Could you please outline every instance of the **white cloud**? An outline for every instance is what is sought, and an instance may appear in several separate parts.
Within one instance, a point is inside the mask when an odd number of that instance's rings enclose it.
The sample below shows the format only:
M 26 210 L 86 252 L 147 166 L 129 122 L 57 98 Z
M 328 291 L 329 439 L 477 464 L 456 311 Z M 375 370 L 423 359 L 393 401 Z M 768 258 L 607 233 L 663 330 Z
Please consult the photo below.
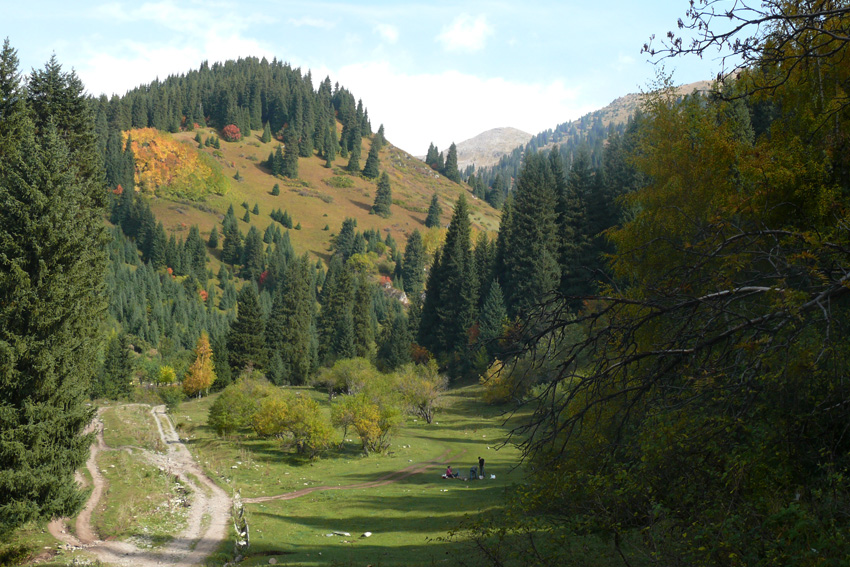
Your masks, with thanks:
M 335 27 L 335 23 L 320 19 L 307 16 L 299 18 L 291 18 L 287 21 L 292 25 L 299 27 L 311 27 L 328 30 Z
M 442 32 L 437 36 L 436 40 L 441 43 L 446 51 L 478 51 L 484 48 L 488 37 L 493 34 L 493 29 L 488 23 L 485 16 L 481 15 L 476 18 L 464 13 L 459 15 L 451 24 L 443 28 Z
M 444 150 L 453 142 L 461 142 L 491 128 L 509 125 L 534 134 L 592 110 L 597 106 L 579 101 L 580 92 L 559 80 L 543 83 L 518 83 L 499 78 L 483 78 L 450 70 L 439 74 L 406 74 L 393 69 L 386 61 L 349 65 L 330 75 L 333 81 L 339 80 L 367 105 L 371 122 L 375 130 L 383 122 L 389 140 L 395 145 L 415 155 L 423 155 L 431 141 Z
M 381 36 L 383 40 L 391 44 L 395 44 L 398 40 L 399 36 L 398 28 L 392 25 L 388 24 L 377 24 L 374 29 L 377 34 Z

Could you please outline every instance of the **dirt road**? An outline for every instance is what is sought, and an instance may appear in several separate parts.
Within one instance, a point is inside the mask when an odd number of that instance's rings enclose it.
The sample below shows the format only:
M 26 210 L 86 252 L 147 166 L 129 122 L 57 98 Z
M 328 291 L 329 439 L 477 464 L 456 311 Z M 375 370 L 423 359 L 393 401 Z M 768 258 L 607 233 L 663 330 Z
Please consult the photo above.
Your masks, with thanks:
M 207 477 L 178 436 L 163 406 L 157 406 L 150 409 L 161 439 L 167 449 L 164 454 L 138 449 L 148 461 L 176 476 L 194 492 L 187 520 L 187 527 L 167 544 L 158 550 L 141 549 L 128 542 L 99 540 L 91 525 L 91 515 L 103 494 L 105 482 L 96 465 L 97 454 L 106 449 L 103 438 L 103 425 L 99 418 L 93 424 L 97 431 L 97 436 L 86 465 L 93 479 L 92 493 L 84 509 L 78 516 L 75 523 L 76 537 L 67 532 L 67 519 L 56 520 L 48 525 L 48 529 L 53 536 L 71 546 L 86 548 L 104 562 L 112 565 L 150 567 L 169 565 L 184 567 L 203 564 L 206 557 L 216 550 L 227 534 L 231 501 L 228 495 Z

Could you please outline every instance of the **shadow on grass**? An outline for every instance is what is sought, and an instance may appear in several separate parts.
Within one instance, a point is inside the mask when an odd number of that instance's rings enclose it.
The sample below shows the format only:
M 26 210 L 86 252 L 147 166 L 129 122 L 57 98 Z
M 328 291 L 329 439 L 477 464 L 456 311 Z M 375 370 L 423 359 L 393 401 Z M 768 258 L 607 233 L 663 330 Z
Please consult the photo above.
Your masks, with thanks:
M 372 205 L 358 201 L 349 198 L 349 202 L 353 204 L 355 206 L 368 212 L 370 212 L 372 208 Z

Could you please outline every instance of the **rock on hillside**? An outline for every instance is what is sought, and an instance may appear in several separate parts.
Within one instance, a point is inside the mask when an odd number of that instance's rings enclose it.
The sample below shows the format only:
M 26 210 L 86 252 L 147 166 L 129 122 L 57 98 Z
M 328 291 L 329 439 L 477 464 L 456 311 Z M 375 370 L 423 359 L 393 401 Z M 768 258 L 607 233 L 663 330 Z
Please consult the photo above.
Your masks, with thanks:
M 458 158 L 458 168 L 462 171 L 469 165 L 473 163 L 479 168 L 496 164 L 500 157 L 512 151 L 515 147 L 525 144 L 531 139 L 532 135 L 517 129 L 509 127 L 493 128 L 472 138 L 457 144 Z

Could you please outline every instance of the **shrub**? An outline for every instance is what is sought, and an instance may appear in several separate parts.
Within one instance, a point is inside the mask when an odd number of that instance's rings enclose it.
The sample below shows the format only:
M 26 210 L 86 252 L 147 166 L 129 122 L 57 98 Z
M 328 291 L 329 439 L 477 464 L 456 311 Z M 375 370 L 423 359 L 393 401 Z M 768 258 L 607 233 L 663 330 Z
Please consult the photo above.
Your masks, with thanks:
M 234 124 L 231 124 L 224 127 L 222 131 L 222 136 L 225 140 L 229 142 L 235 142 L 240 140 L 242 136 L 240 129 Z

